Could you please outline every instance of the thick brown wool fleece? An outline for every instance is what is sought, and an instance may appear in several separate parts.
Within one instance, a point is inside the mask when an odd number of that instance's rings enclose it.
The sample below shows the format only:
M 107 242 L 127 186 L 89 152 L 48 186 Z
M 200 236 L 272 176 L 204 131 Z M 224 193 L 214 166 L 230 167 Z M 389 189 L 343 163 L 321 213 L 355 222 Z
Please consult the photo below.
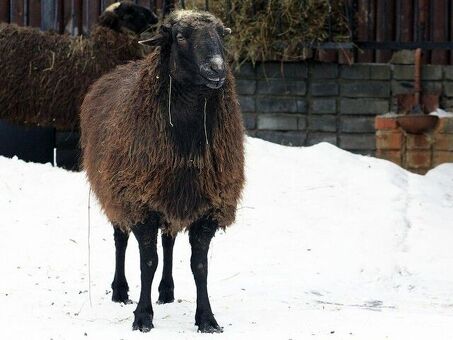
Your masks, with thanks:
M 82 104 L 81 117 L 83 164 L 92 187 L 110 221 L 127 231 L 137 223 L 146 219 L 151 210 L 161 214 L 164 228 L 168 233 L 174 234 L 186 228 L 201 216 L 208 216 L 217 221 L 220 227 L 226 227 L 234 222 L 236 209 L 244 183 L 244 158 L 243 141 L 244 131 L 232 74 L 228 71 L 226 82 L 208 101 L 207 117 L 212 123 L 209 131 L 210 143 L 200 152 L 182 153 L 173 136 L 175 129 L 182 128 L 176 124 L 172 129 L 168 119 L 168 83 L 160 65 L 160 53 L 159 48 L 144 60 L 129 63 L 104 76 L 93 85 Z
M 90 38 L 80 37 L 72 37 L 49 32 L 42 32 L 37 29 L 26 27 L 21 27 L 11 24 L 0 24 L 0 118 L 19 123 L 40 126 L 52 126 L 62 130 L 78 128 L 79 109 L 84 96 L 90 84 L 95 80 L 118 65 L 144 56 L 143 49 L 138 43 L 136 37 L 114 31 L 102 26 L 95 26 Z

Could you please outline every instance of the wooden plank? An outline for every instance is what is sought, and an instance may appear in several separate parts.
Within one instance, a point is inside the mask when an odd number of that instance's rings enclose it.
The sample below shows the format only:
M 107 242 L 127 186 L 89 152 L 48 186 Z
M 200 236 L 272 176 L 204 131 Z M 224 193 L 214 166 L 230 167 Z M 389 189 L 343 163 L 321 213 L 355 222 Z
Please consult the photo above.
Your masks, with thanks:
M 366 49 L 393 49 L 397 50 L 406 49 L 413 49 L 420 48 L 424 50 L 444 49 L 453 50 L 453 41 L 435 42 L 426 41 L 418 42 L 403 42 L 387 41 L 382 42 L 357 42 L 356 44 L 359 48 Z
M 357 30 L 357 36 L 359 41 L 373 41 L 375 37 L 375 29 L 374 25 L 375 21 L 375 0 L 359 0 L 358 3 Z M 372 62 L 374 58 L 374 51 L 359 51 L 357 57 L 358 62 Z
M 317 55 L 317 59 L 322 62 L 333 62 L 337 61 L 337 52 L 336 50 L 318 49 L 316 55 Z
M 81 0 L 75 0 L 74 3 L 73 11 L 75 12 L 75 24 L 77 28 L 77 34 L 79 35 L 83 34 L 83 1 Z
M 390 41 L 394 40 L 395 14 L 395 0 L 381 0 L 377 2 L 376 36 L 376 41 Z M 387 63 L 390 59 L 392 54 L 391 50 L 377 50 L 376 53 L 376 62 L 383 63 Z
M 56 29 L 56 4 L 54 0 L 41 0 L 41 29 L 44 30 Z
M 33 27 L 40 27 L 41 25 L 41 0 L 30 0 L 29 3 L 29 20 L 28 24 Z
M 24 25 L 27 26 L 29 25 L 29 1 L 31 0 L 23 0 L 24 14 L 23 13 L 24 21 Z
M 100 16 L 101 10 L 101 0 L 89 0 L 87 8 L 88 12 L 87 16 L 88 26 L 90 30 L 97 21 L 99 16 Z
M 64 0 L 57 0 L 56 3 L 56 15 L 57 29 L 60 34 L 64 33 L 65 29 L 65 7 L 66 5 Z
M 418 0 L 418 20 L 417 24 L 418 28 L 418 37 L 419 41 L 429 41 L 429 24 L 430 4 L 429 0 Z M 423 51 L 422 58 L 424 64 L 428 63 L 430 59 L 430 51 Z
M 453 4 L 451 3 L 450 2 L 450 7 L 447 15 L 449 20 L 448 26 L 450 29 L 450 42 L 453 38 Z M 453 64 L 453 51 L 450 51 L 450 64 Z
M 432 9 L 431 16 L 436 19 L 431 21 L 431 41 L 438 42 L 448 41 L 448 31 L 447 18 L 445 14 L 448 13 L 448 0 L 437 0 L 432 2 Z M 445 65 L 447 62 L 447 52 L 442 50 L 433 50 L 431 53 L 431 63 Z
M 26 24 L 25 20 L 24 11 L 24 0 L 11 0 L 11 22 L 16 24 L 20 26 L 24 26 Z
M 0 22 L 5 22 L 9 23 L 10 21 L 10 0 L 0 0 Z
M 398 0 L 398 10 L 397 21 L 397 25 L 399 33 L 397 37 L 398 41 L 407 42 L 414 41 L 414 33 L 413 29 L 414 21 L 414 1 Z

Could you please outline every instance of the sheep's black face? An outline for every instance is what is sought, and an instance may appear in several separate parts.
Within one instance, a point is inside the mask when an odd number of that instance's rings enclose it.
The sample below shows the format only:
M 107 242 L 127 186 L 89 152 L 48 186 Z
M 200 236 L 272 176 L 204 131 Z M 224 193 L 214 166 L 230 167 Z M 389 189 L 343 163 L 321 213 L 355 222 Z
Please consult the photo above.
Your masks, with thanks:
M 161 27 L 159 35 L 144 42 L 153 45 L 159 45 L 167 49 L 170 53 L 169 61 L 170 73 L 173 79 L 181 83 L 191 83 L 197 85 L 207 86 L 212 89 L 218 89 L 224 85 L 226 74 L 226 66 L 224 54 L 224 37 L 230 33 L 230 29 L 224 27 L 220 20 L 206 12 L 179 11 L 172 14 L 169 21 Z
M 223 26 L 217 27 L 213 25 L 208 25 L 196 28 L 174 25 L 172 29 L 172 48 L 170 62 L 171 71 L 174 78 L 181 81 L 187 81 L 199 85 L 204 85 L 210 88 L 216 89 L 221 87 L 225 81 L 226 69 L 224 58 L 223 43 Z
M 148 9 L 128 2 L 117 2 L 108 7 L 100 18 L 100 22 L 113 29 L 120 31 L 125 29 L 133 32 L 139 34 L 143 32 L 152 25 L 156 24 L 158 20 L 157 16 Z

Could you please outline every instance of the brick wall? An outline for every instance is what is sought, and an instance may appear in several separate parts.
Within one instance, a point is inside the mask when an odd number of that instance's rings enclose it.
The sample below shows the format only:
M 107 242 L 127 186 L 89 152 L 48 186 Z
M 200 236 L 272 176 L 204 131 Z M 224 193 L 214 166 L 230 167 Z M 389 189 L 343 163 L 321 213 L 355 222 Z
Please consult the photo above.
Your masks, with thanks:
M 442 163 L 453 162 L 453 117 L 441 117 L 433 130 L 420 134 L 414 134 L 408 133 L 399 127 L 396 115 L 388 115 L 386 116 L 378 116 L 375 121 L 376 131 L 376 144 L 377 148 L 376 155 L 377 157 L 389 160 L 411 171 L 422 174 L 426 173 L 428 170 Z
M 328 142 L 350 151 L 374 155 L 376 150 L 375 141 L 374 117 L 395 109 L 394 95 L 411 92 L 414 73 L 414 65 L 372 64 L 355 64 L 351 66 L 310 62 L 304 63 L 269 63 L 250 65 L 245 63 L 236 74 L 238 94 L 248 134 L 274 142 L 294 146 L 311 145 L 323 141 Z M 422 74 L 424 91 L 437 91 L 442 93 L 441 107 L 453 110 L 453 66 L 425 65 Z

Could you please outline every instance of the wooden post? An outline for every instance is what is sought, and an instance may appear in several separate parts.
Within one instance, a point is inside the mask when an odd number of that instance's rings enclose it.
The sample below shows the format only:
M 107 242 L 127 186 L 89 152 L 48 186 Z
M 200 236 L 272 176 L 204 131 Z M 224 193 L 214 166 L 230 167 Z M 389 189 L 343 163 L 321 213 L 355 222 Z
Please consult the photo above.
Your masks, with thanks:
M 418 0 L 418 25 L 419 29 L 418 34 L 418 41 L 424 42 L 429 40 L 429 2 L 426 0 Z M 424 51 L 423 56 L 423 63 L 425 64 L 429 63 L 430 55 L 430 51 Z
M 91 30 L 92 26 L 96 23 L 101 13 L 101 0 L 89 0 L 87 6 L 87 25 L 89 30 Z
M 75 0 L 75 7 L 77 22 L 77 31 L 78 35 L 82 35 L 83 33 L 83 1 L 81 0 Z
M 414 30 L 413 32 L 414 24 L 414 5 L 413 1 L 408 3 L 407 1 L 403 0 L 397 0 L 397 29 L 398 33 L 396 37 L 398 42 L 410 42 L 414 41 Z
M 55 2 L 54 0 L 41 0 L 41 5 L 42 3 L 41 10 L 41 30 L 45 30 L 56 29 Z
M 41 25 L 41 0 L 29 0 L 29 12 L 28 17 L 29 19 L 28 24 L 33 27 L 40 27 Z
M 375 0 L 359 0 L 358 3 L 357 33 L 359 41 L 374 41 L 375 37 Z M 366 50 L 362 52 L 358 52 L 357 58 L 359 62 L 374 62 L 374 52 L 371 50 Z
M 448 10 L 448 0 L 437 0 L 432 2 L 432 9 L 431 16 L 434 16 L 435 20 L 431 20 L 431 41 L 438 42 L 443 42 L 448 40 L 448 20 L 447 16 Z M 436 64 L 440 64 L 445 65 L 447 62 L 447 51 L 443 50 L 433 50 L 431 53 L 431 63 Z
M 10 1 L 8 0 L 0 0 L 0 22 L 5 22 L 9 23 L 10 21 Z
M 56 11 L 57 11 L 56 18 L 58 29 L 58 33 L 63 34 L 65 30 L 65 5 L 64 0 L 58 0 L 56 5 L 57 7 Z
M 394 36 L 395 18 L 394 14 L 395 4 L 395 0 L 381 0 L 377 2 L 376 31 L 376 41 L 394 41 Z M 391 57 L 391 50 L 377 50 L 376 53 L 376 62 L 385 63 L 389 61 Z
M 10 21 L 12 23 L 14 23 L 20 26 L 24 26 L 25 24 L 24 9 L 24 0 L 11 0 L 11 5 L 10 3 L 11 8 L 10 12 L 11 16 Z

